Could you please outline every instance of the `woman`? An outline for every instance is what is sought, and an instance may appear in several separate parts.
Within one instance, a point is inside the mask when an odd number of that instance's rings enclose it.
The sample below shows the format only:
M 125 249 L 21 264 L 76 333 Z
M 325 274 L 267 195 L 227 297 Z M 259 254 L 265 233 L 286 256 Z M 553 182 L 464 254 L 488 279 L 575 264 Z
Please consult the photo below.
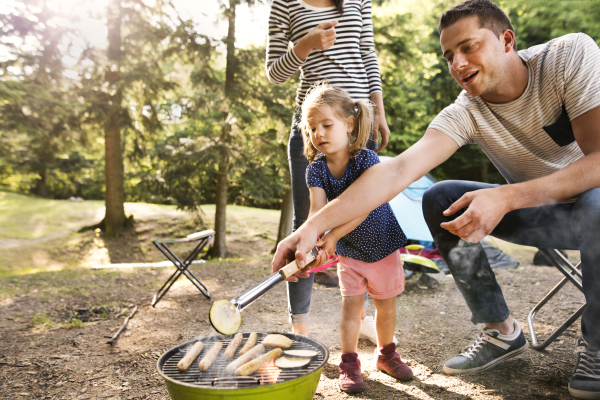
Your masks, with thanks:
M 378 134 L 381 133 L 381 143 L 375 151 L 380 151 L 388 144 L 389 130 L 385 119 L 380 76 L 374 45 L 371 11 L 371 0 L 273 0 L 270 10 L 266 68 L 269 81 L 275 84 L 282 84 L 299 69 L 301 78 L 296 97 L 296 111 L 294 115 L 288 147 L 294 210 L 293 230 L 297 229 L 306 220 L 310 208 L 309 193 L 305 179 L 305 172 L 308 162 L 303 153 L 303 141 L 300 129 L 296 126 L 299 119 L 299 111 L 308 89 L 319 81 L 326 81 L 349 92 L 353 100 L 368 99 L 374 104 L 373 137 L 368 148 L 377 148 Z M 308 278 L 287 282 L 289 311 L 294 333 L 308 335 L 309 311 L 314 275 Z M 375 329 L 372 317 L 365 318 L 366 308 L 362 316 L 361 335 L 376 343 Z M 289 48 L 290 41 L 294 46 Z

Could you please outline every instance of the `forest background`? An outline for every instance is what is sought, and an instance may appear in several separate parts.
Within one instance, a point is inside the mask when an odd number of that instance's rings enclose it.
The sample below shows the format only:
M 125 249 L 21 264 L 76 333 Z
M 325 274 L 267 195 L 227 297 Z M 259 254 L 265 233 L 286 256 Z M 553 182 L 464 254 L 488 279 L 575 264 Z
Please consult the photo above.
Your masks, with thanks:
M 280 86 L 269 83 L 265 71 L 265 46 L 236 46 L 236 10 L 241 4 L 250 8 L 269 3 L 261 0 L 233 0 L 220 2 L 221 18 L 228 27 L 226 36 L 207 35 L 192 19 L 182 16 L 169 0 L 109 0 L 106 8 L 90 8 L 88 17 L 103 22 L 108 34 L 105 44 L 86 43 L 76 27 L 82 16 L 54 7 L 51 2 L 40 0 L 15 1 L 0 14 L 0 189 L 55 199 L 105 199 L 107 213 L 101 225 L 109 236 L 117 236 L 129 220 L 123 210 L 123 201 L 171 204 L 198 214 L 200 204 L 216 204 L 215 229 L 217 233 L 213 255 L 225 256 L 226 204 L 285 210 L 281 213 L 289 216 L 291 198 L 286 150 L 299 74 Z M 418 140 L 436 114 L 454 101 L 459 91 L 441 54 L 437 26 L 439 14 L 459 1 L 437 0 L 373 0 L 373 18 L 376 48 L 381 72 L 386 115 L 391 131 L 390 142 L 381 155 L 397 155 Z M 600 43 L 600 1 L 539 1 L 513 0 L 497 2 L 511 16 L 520 50 L 571 32 L 585 32 Z M 501 183 L 505 181 L 477 146 L 465 146 L 431 174 L 438 179 L 462 179 Z

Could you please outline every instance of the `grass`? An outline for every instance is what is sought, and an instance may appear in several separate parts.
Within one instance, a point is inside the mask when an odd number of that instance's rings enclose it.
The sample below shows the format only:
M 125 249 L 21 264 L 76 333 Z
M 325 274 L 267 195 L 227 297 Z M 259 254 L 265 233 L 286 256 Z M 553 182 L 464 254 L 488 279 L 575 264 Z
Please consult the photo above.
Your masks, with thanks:
M 97 221 L 102 218 L 104 206 L 102 201 L 88 201 L 77 203 L 64 200 L 50 200 L 3 191 L 0 191 L 0 238 L 23 239 L 34 239 L 67 230 L 75 229 L 82 226 L 82 221 Z
M 35 314 L 32 318 L 33 330 L 38 331 L 42 331 L 47 329 L 56 327 L 58 324 L 51 320 L 51 318 L 44 312 L 41 313 Z
M 176 210 L 175 206 L 140 203 L 125 203 L 125 213 L 135 215 L 135 227 L 118 240 L 105 240 L 100 233 L 90 231 L 79 233 L 77 229 L 100 222 L 104 214 L 104 205 L 102 201 L 86 201 L 78 203 L 61 200 L 51 200 L 4 191 L 0 192 L 0 277 L 7 277 L 55 271 L 89 268 L 93 265 L 110 263 L 164 261 L 164 257 L 154 247 L 152 240 L 157 237 L 180 237 L 214 226 L 215 205 L 201 205 L 202 222 L 189 213 Z M 279 219 L 279 211 L 228 205 L 227 216 L 228 241 L 236 242 L 234 246 L 250 246 L 255 236 L 273 242 L 277 233 L 276 229 Z

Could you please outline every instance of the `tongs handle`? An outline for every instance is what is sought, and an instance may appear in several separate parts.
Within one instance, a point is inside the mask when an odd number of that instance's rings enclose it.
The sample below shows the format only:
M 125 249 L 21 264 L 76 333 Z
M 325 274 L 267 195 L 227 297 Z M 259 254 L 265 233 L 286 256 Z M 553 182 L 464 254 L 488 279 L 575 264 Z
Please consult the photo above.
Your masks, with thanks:
M 285 279 L 289 278 L 289 277 L 297 272 L 301 269 L 297 264 L 296 259 L 279 270 L 280 275 Z M 315 255 L 312 254 L 317 252 L 314 250 L 306 254 L 305 259 L 305 266 L 309 265 L 309 264 L 315 260 Z

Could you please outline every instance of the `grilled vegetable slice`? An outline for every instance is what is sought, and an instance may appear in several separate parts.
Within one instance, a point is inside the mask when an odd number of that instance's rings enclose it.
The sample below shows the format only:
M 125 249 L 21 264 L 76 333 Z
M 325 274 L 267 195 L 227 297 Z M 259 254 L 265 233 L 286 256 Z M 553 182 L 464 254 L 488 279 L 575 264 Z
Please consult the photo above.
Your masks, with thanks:
M 268 334 L 262 341 L 262 343 L 265 347 L 270 348 L 276 347 L 288 349 L 293 343 L 294 341 L 285 336 L 280 334 Z
M 279 368 L 283 369 L 294 368 L 300 368 L 305 366 L 309 364 L 311 360 L 310 358 L 304 358 L 288 357 L 284 356 L 277 359 L 274 364 Z
M 219 333 L 227 335 L 233 334 L 237 332 L 241 324 L 241 313 L 235 311 L 235 309 L 231 303 L 227 300 L 223 299 L 215 302 L 211 307 L 209 317 L 211 324 Z
M 285 350 L 284 352 L 284 356 L 291 357 L 306 358 L 310 358 L 314 357 L 318 355 L 318 351 L 311 350 L 305 349 L 307 350 Z

